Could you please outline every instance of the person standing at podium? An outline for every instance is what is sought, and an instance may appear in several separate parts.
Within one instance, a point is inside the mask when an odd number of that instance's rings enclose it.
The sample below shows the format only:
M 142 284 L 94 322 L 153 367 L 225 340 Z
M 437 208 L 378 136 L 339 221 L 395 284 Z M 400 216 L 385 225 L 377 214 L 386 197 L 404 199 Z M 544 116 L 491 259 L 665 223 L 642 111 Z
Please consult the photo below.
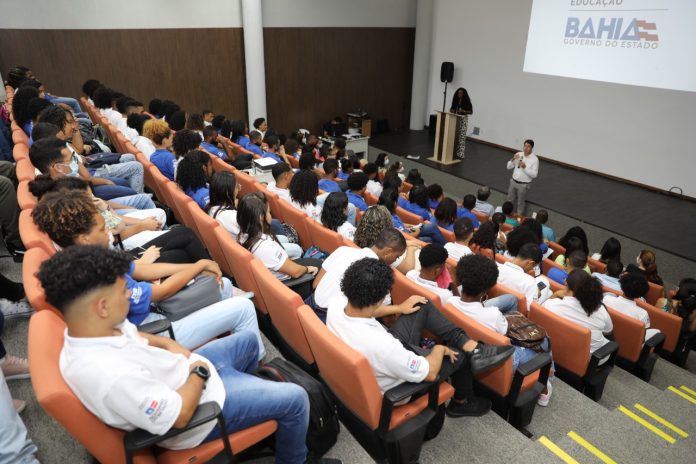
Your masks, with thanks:
M 528 138 L 524 143 L 524 147 L 522 152 L 517 152 L 507 164 L 507 169 L 513 171 L 508 190 L 507 199 L 515 205 L 515 212 L 520 215 L 523 215 L 526 207 L 526 195 L 530 188 L 532 181 L 538 176 L 539 160 L 537 156 L 532 153 L 534 145 L 534 141 Z
M 464 157 L 466 140 L 466 136 L 468 129 L 468 115 L 473 113 L 473 109 L 471 101 L 467 91 L 461 87 L 456 90 L 453 96 L 450 112 L 462 116 L 462 117 L 457 118 L 456 141 L 456 157 L 463 159 Z

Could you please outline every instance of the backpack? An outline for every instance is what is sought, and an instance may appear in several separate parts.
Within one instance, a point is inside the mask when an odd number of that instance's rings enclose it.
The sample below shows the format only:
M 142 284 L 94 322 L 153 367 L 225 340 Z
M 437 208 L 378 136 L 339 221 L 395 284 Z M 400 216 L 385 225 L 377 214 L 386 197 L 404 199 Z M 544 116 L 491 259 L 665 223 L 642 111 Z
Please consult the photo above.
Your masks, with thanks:
M 541 346 L 547 334 L 544 328 L 540 326 L 523 315 L 519 313 L 510 313 L 505 316 L 508 323 L 508 329 L 506 336 L 511 339 L 511 344 L 531 349 L 538 352 L 543 352 Z
M 264 379 L 281 382 L 289 382 L 297 384 L 306 390 L 309 398 L 310 408 L 310 413 L 306 444 L 312 458 L 318 458 L 325 454 L 337 441 L 339 430 L 339 423 L 336 406 L 323 384 L 292 363 L 281 358 L 276 358 L 258 369 L 256 375 Z
M 324 260 L 330 255 L 319 248 L 312 244 L 303 255 L 303 258 L 310 258 L 315 259 Z

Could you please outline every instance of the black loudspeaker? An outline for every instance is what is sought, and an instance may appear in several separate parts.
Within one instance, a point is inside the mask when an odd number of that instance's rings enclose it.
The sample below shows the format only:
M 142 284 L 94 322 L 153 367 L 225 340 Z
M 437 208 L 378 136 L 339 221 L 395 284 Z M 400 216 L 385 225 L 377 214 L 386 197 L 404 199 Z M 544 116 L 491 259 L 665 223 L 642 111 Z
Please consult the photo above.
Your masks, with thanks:
M 441 82 L 451 83 L 453 79 L 454 67 L 454 62 L 443 62 L 441 66 Z

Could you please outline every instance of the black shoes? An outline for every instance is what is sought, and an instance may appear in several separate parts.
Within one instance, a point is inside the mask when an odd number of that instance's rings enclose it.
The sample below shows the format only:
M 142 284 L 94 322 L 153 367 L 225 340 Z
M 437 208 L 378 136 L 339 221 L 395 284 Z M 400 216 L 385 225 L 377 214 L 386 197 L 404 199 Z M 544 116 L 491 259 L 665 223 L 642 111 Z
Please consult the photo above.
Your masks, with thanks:
M 445 410 L 447 416 L 454 418 L 467 416 L 474 417 L 485 415 L 491 409 L 491 402 L 489 399 L 481 397 L 473 397 L 468 399 L 461 403 L 457 403 L 452 398 Z
M 491 369 L 500 365 L 507 359 L 513 355 L 515 348 L 511 346 L 485 345 L 480 343 L 477 348 L 468 354 L 472 373 L 475 374 Z

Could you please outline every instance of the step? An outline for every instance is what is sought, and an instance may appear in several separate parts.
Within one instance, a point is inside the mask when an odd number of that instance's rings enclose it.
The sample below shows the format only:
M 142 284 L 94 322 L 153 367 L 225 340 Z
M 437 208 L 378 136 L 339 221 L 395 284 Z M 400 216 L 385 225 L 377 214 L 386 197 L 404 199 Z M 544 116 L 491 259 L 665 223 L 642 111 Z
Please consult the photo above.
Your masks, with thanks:
M 629 372 L 616 366 L 612 371 L 607 380 L 603 395 L 599 403 L 611 411 L 621 405 L 627 406 L 636 403 L 651 401 L 656 398 L 661 394 L 662 390 L 648 383 Z M 660 362 L 665 360 L 658 360 Z
M 663 390 L 672 385 L 679 386 L 684 385 L 696 391 L 696 376 L 695 374 L 672 363 L 663 359 L 659 359 L 656 364 L 650 381 L 650 384 L 661 390 Z M 696 357 L 693 353 L 690 357 Z

